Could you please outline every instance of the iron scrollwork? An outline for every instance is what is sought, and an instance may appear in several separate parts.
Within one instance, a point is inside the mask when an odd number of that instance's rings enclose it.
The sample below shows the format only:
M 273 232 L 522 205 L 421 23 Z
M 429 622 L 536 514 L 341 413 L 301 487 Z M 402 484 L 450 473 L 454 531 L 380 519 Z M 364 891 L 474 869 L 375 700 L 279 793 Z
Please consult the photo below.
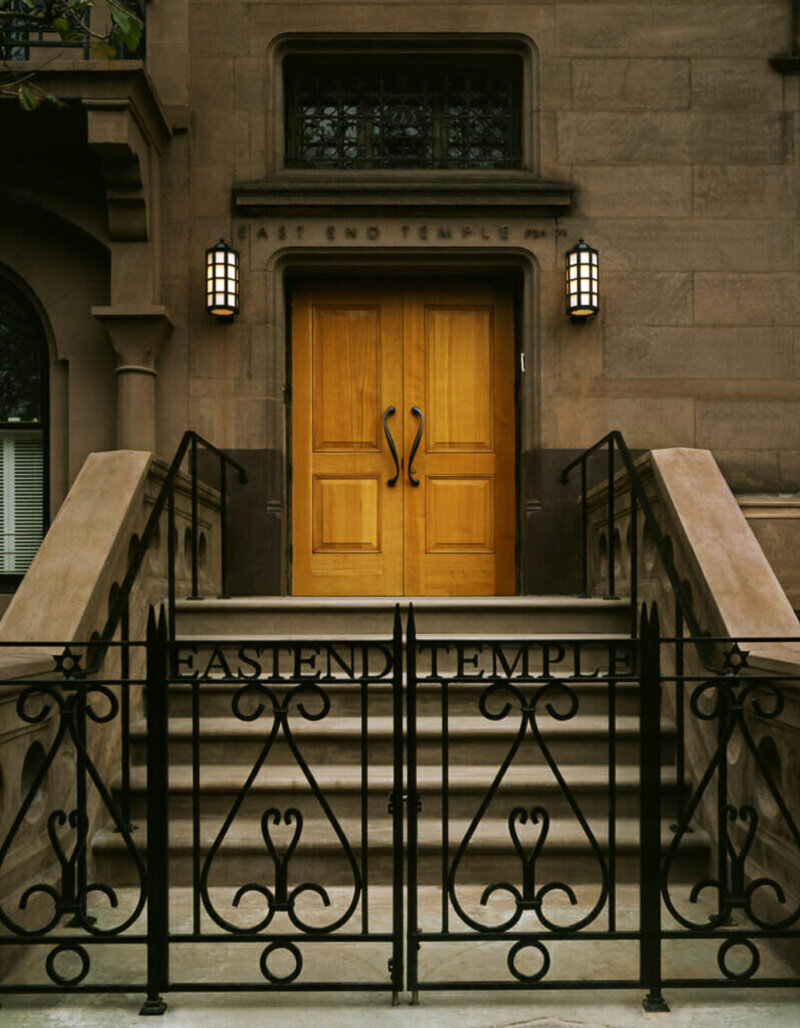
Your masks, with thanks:
M 780 918 L 770 920 L 757 911 L 754 901 L 765 889 L 781 907 L 787 904 L 787 896 L 779 881 L 765 875 L 748 880 L 747 863 L 759 832 L 759 814 L 753 803 L 736 804 L 728 797 L 727 766 L 729 745 L 735 733 L 739 733 L 795 846 L 795 851 L 800 857 L 800 832 L 752 736 L 748 722 L 748 712 L 767 722 L 778 718 L 784 707 L 784 695 L 778 680 L 767 676 L 743 675 L 748 669 L 748 654 L 736 643 L 726 654 L 718 677 L 700 682 L 692 691 L 688 708 L 698 721 L 717 724 L 717 745 L 675 829 L 675 834 L 664 857 L 662 869 L 662 896 L 669 913 L 688 930 L 707 930 L 727 925 L 735 911 L 741 912 L 755 927 L 771 931 L 788 929 L 800 919 L 800 904 Z M 717 912 L 695 920 L 676 905 L 670 875 L 683 840 L 714 779 L 723 776 L 721 790 L 725 795 L 715 804 L 716 828 L 721 842 L 718 872 L 693 885 L 688 896 L 689 903 L 696 904 L 709 889 L 715 894 Z M 744 973 L 734 973 L 727 967 L 726 958 L 732 943 L 725 942 L 719 952 L 719 967 L 728 978 L 750 977 L 758 967 L 758 951 L 747 939 L 736 939 L 751 953 L 751 965 Z M 741 825 L 743 837 L 739 845 L 734 845 L 731 829 Z
M 447 886 L 449 898 L 459 917 L 474 930 L 481 932 L 499 932 L 511 930 L 529 910 L 547 930 L 576 932 L 593 922 L 604 908 L 609 893 L 609 873 L 606 859 L 596 838 L 545 739 L 539 722 L 541 705 L 552 719 L 563 722 L 575 717 L 579 709 L 579 697 L 568 683 L 545 674 L 538 679 L 537 687 L 527 695 L 521 688 L 507 680 L 493 680 L 481 694 L 478 704 L 482 716 L 493 722 L 502 721 L 514 711 L 519 720 L 514 739 L 463 838 L 450 865 Z M 508 881 L 493 883 L 484 888 L 479 904 L 486 908 L 491 896 L 506 892 L 514 901 L 514 911 L 502 922 L 488 923 L 477 920 L 465 911 L 457 895 L 458 870 L 474 836 L 528 732 L 533 738 L 581 830 L 598 868 L 600 880 L 598 897 L 589 911 L 571 921 L 559 922 L 544 911 L 544 902 L 550 894 L 561 893 L 573 908 L 579 904 L 573 888 L 567 882 L 553 881 L 537 887 L 536 878 L 537 864 L 546 850 L 551 821 L 549 811 L 536 803 L 529 808 L 517 805 L 509 813 L 507 823 L 510 841 L 519 859 L 521 887 Z M 509 954 L 509 969 L 520 980 L 537 980 L 547 973 L 549 957 L 543 947 L 537 945 L 543 956 L 543 966 L 532 979 L 515 971 L 516 949 Z M 527 824 L 539 826 L 538 835 L 528 852 L 520 839 L 519 826 Z M 564 648 L 560 646 L 559 653 L 546 654 L 547 665 L 564 657 Z M 500 709 L 491 709 L 491 703 L 500 698 Z M 595 677 L 597 672 L 580 677 Z
M 21 722 L 38 726 L 54 711 L 59 717 L 53 738 L 0 848 L 0 871 L 5 863 L 56 759 L 68 742 L 72 743 L 76 765 L 87 776 L 99 795 L 104 812 L 119 833 L 136 873 L 139 891 L 132 911 L 117 924 L 100 927 L 87 911 L 86 902 L 90 894 L 99 893 L 106 897 L 111 909 L 119 908 L 117 891 L 105 883 L 86 881 L 79 868 L 85 869 L 89 826 L 85 800 L 69 811 L 62 808 L 51 811 L 47 820 L 47 836 L 61 871 L 60 887 L 44 881 L 28 886 L 19 899 L 19 910 L 26 911 L 35 896 L 47 896 L 52 903 L 52 912 L 47 920 L 35 927 L 28 927 L 17 920 L 0 904 L 0 921 L 11 933 L 28 938 L 46 936 L 69 915 L 71 924 L 95 936 L 120 935 L 137 921 L 146 903 L 148 875 L 140 854 L 87 748 L 83 726 L 85 718 L 97 724 L 109 724 L 118 717 L 120 703 L 110 688 L 104 684 L 78 679 L 81 672 L 80 658 L 68 648 L 54 657 L 55 669 L 65 677 L 63 683 L 39 682 L 24 689 L 17 699 L 16 712 Z M 72 831 L 74 841 L 68 850 L 59 829 Z M 54 981 L 60 980 L 51 973 L 52 960 L 46 967 Z M 103 701 L 106 709 L 97 709 L 97 700 Z
M 351 845 L 296 741 L 290 722 L 294 707 L 301 718 L 307 721 L 322 721 L 328 714 L 332 705 L 328 693 L 316 682 L 303 682 L 290 688 L 281 696 L 269 685 L 261 681 L 251 681 L 236 691 L 232 700 L 233 715 L 244 722 L 255 722 L 268 711 L 273 718 L 257 758 L 237 796 L 204 860 L 200 876 L 200 892 L 203 904 L 210 917 L 226 931 L 238 934 L 249 934 L 262 931 L 270 925 L 278 912 L 284 912 L 299 931 L 309 934 L 325 934 L 333 932 L 349 921 L 357 907 L 363 891 L 361 871 Z M 256 881 L 245 883 L 237 891 L 231 904 L 237 909 L 245 895 L 256 893 L 266 901 L 266 912 L 255 925 L 236 924 L 221 914 L 215 905 L 209 890 L 209 881 L 215 860 L 241 807 L 280 735 L 288 746 L 328 824 L 333 831 L 346 858 L 352 877 L 352 895 L 344 912 L 324 925 L 310 925 L 298 914 L 297 901 L 300 896 L 311 893 L 317 896 L 325 908 L 332 906 L 330 897 L 324 886 L 313 882 L 303 882 L 290 889 L 289 884 L 291 862 L 302 836 L 304 821 L 299 809 L 291 807 L 282 812 L 272 805 L 262 813 L 260 825 L 265 847 L 274 867 L 274 889 Z M 272 830 L 282 824 L 293 831 L 282 852 L 278 849 Z M 302 963 L 298 953 L 298 975 Z M 262 972 L 268 977 L 263 960 Z

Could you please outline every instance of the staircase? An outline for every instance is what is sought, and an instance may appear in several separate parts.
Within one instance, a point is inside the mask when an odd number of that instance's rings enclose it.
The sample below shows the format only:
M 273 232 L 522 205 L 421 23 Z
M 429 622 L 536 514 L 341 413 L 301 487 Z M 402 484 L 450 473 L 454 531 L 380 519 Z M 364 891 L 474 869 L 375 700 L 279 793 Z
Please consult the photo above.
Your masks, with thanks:
M 508 814 L 515 807 L 543 807 L 550 816 L 547 841 L 537 866 L 537 881 L 597 882 L 598 862 L 562 788 L 531 738 L 519 748 L 459 867 L 459 882 L 485 885 L 507 875 L 512 882 L 520 878 L 519 860 L 509 838 Z M 319 808 L 290 749 L 280 739 L 252 786 L 214 862 L 213 885 L 237 886 L 272 872 L 259 819 L 267 808 L 300 808 L 304 817 L 302 839 L 290 864 L 292 880 L 348 885 L 353 879 L 339 842 Z M 269 598 L 179 602 L 176 632 L 183 643 L 196 645 L 201 653 L 221 638 L 241 641 L 389 639 L 396 600 L 379 598 Z M 597 637 L 598 643 L 629 638 L 630 612 L 628 602 L 552 597 L 507 597 L 499 598 L 423 598 L 414 600 L 418 636 L 480 641 L 488 639 Z M 247 723 L 231 715 L 231 700 L 238 686 L 211 682 L 200 688 L 201 852 L 207 853 L 254 764 L 272 720 L 270 716 Z M 358 858 L 361 844 L 362 776 L 361 685 L 343 681 L 324 686 L 331 697 L 331 713 L 319 721 L 293 721 L 300 748 Z M 604 853 L 608 846 L 608 683 L 587 681 L 572 686 L 580 701 L 578 715 L 564 721 L 541 715 L 542 729 L 557 765 Z M 449 710 L 449 852 L 452 857 L 514 739 L 514 724 L 482 717 L 477 704 L 486 683 L 474 682 L 454 688 Z M 390 884 L 392 874 L 392 820 L 387 807 L 392 785 L 392 682 L 388 680 L 369 684 L 368 760 L 369 874 L 372 883 Z M 422 885 L 442 882 L 441 688 L 422 684 L 418 687 L 418 783 L 421 799 L 419 830 L 419 880 Z M 170 684 L 170 824 L 171 885 L 190 885 L 192 880 L 192 685 L 186 681 Z M 636 684 L 619 683 L 616 688 L 616 879 L 622 883 L 638 883 L 638 697 Z M 132 813 L 138 845 L 146 844 L 146 726 L 144 721 L 132 725 Z M 119 835 L 107 829 L 94 836 L 91 852 L 103 881 L 132 885 L 132 867 Z M 663 736 L 664 842 L 675 814 L 676 786 L 672 733 L 665 723 Z M 697 876 L 708 856 L 708 840 L 699 831 L 684 838 L 678 871 Z M 525 845 L 534 846 L 542 826 L 529 824 L 518 832 Z M 292 831 L 276 827 L 276 844 L 287 844 Z M 593 655 L 602 666 L 607 652 L 599 646 Z

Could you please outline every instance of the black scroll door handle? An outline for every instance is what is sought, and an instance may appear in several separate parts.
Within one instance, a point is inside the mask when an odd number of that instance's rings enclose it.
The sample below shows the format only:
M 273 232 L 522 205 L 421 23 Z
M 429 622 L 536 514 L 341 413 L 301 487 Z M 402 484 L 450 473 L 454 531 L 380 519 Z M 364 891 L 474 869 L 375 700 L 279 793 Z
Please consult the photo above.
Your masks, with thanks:
M 383 416 L 383 427 L 391 454 L 394 460 L 395 468 L 395 475 L 386 482 L 389 487 L 395 487 L 400 473 L 399 461 L 395 445 L 387 423 L 388 418 L 396 413 L 396 408 L 390 405 L 385 410 Z
M 408 474 L 409 480 L 412 486 L 416 487 L 420 484 L 418 479 L 414 477 L 413 461 L 420 443 L 424 426 L 424 417 L 423 413 L 419 407 L 413 406 L 410 412 L 420 418 L 420 422 L 419 427 L 412 445 L 409 457 Z

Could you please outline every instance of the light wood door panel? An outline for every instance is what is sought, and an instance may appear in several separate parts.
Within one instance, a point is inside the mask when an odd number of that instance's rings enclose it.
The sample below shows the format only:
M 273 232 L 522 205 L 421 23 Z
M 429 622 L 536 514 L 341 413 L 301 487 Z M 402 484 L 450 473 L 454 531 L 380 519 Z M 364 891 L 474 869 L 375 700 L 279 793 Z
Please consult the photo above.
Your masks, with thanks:
M 305 286 L 293 296 L 292 361 L 293 398 L 292 409 L 293 592 L 302 595 L 485 595 L 513 593 L 515 541 L 515 458 L 513 305 L 510 296 L 490 288 L 406 288 L 364 285 L 351 287 Z M 397 412 L 388 422 L 403 466 L 395 488 L 387 484 L 396 472 L 383 431 L 382 414 L 390 404 Z M 413 486 L 408 473 L 409 450 L 420 423 L 410 410 L 416 404 L 426 418 L 413 469 L 420 486 Z
M 412 324 L 410 361 L 425 360 L 425 409 L 427 413 L 427 435 L 425 447 L 427 453 L 466 451 L 492 452 L 494 430 L 494 383 L 495 345 L 492 306 L 449 307 L 438 304 L 426 307 Z M 415 383 L 418 377 L 416 365 L 413 369 Z
M 383 431 L 382 415 L 387 405 L 402 410 L 402 297 L 394 290 L 314 287 L 298 290 L 293 297 L 292 360 L 293 401 L 292 408 L 293 592 L 299 595 L 395 595 L 403 592 L 403 487 L 388 488 L 387 483 L 395 471 Z M 396 415 L 388 422 L 402 454 L 402 419 Z
M 412 438 L 418 423 L 410 408 L 420 407 L 426 420 L 413 469 L 420 486 L 405 488 L 405 589 L 409 595 L 489 595 L 514 593 L 515 510 L 514 493 L 515 438 L 513 306 L 509 297 L 489 289 L 448 290 L 421 289 L 405 296 L 404 379 L 406 402 L 406 438 Z

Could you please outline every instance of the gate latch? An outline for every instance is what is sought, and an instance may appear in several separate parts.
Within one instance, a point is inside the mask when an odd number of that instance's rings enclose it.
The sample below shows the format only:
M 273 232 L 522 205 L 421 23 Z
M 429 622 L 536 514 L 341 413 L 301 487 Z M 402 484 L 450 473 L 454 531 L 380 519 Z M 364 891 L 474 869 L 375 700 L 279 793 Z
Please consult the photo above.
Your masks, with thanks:
M 395 809 L 394 802 L 394 794 L 393 792 L 389 794 L 388 801 L 387 810 L 389 814 L 393 814 Z M 421 797 L 417 796 L 417 801 L 416 808 L 418 812 L 422 812 L 422 804 Z M 404 792 L 401 797 L 403 803 L 407 803 L 408 799 L 408 794 Z

